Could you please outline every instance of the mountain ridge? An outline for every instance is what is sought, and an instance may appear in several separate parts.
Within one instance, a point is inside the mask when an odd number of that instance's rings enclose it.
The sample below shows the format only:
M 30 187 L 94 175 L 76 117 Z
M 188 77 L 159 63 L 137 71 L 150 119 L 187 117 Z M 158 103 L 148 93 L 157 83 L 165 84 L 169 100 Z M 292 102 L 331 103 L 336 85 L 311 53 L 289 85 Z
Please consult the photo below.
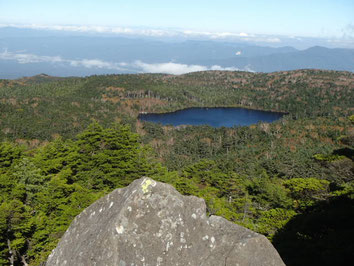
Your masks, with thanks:
M 164 40 L 144 38 L 136 36 L 101 36 L 93 34 L 87 34 L 46 31 L 17 29 L 14 33 L 12 28 L 0 28 L 0 78 L 16 78 L 33 75 L 45 72 L 54 76 L 84 76 L 98 74 L 141 73 L 168 73 L 173 74 L 212 69 L 239 70 L 259 72 L 268 72 L 309 68 L 336 70 L 354 71 L 354 49 L 342 48 L 327 48 L 316 45 L 301 51 L 288 45 L 275 47 L 244 42 L 234 42 L 222 40 Z

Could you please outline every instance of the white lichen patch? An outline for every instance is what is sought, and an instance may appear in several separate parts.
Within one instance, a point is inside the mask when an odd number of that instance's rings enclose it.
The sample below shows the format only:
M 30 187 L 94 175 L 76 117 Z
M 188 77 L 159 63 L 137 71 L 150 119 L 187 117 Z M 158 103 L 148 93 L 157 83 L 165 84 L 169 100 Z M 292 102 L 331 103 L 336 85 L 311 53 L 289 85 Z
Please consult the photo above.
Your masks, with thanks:
M 111 202 L 109 206 L 110 209 L 113 205 L 114 203 L 115 202 Z
M 142 218 L 140 217 L 144 217 L 145 213 L 143 210 L 139 209 L 138 209 L 136 213 L 137 213 L 135 217 L 137 219 Z
M 206 235 L 202 238 L 203 241 L 204 239 L 204 241 L 209 239 L 209 237 L 210 236 Z
M 193 219 L 196 219 L 197 217 L 198 216 L 194 213 L 191 215 Z
M 163 258 L 159 257 L 157 257 L 157 264 L 155 265 L 160 266 L 163 261 Z
M 122 234 L 124 231 L 124 227 L 121 225 L 117 226 L 116 227 L 116 231 L 118 234 Z
M 212 236 L 210 240 L 214 245 L 215 240 L 216 239 Z
M 170 240 L 171 240 L 173 236 L 172 235 L 171 233 L 167 233 L 165 237 L 165 240 L 169 241 Z
M 184 232 L 181 232 L 180 235 L 180 242 L 182 243 L 186 243 L 186 239 L 184 237 Z
M 178 224 L 178 221 L 170 221 L 170 225 L 171 229 L 176 229 Z
M 127 207 L 127 208 L 130 213 L 132 211 L 132 207 L 130 206 Z

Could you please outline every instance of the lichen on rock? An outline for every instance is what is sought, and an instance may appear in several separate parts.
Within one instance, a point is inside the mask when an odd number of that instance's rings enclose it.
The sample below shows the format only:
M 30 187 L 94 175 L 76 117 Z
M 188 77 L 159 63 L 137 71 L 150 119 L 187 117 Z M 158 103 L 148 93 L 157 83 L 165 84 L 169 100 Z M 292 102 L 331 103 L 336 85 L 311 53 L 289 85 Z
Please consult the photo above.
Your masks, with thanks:
M 202 265 L 206 266 L 229 265 L 284 265 L 279 255 L 270 242 L 263 236 L 226 220 L 222 217 L 214 216 L 207 217 L 205 203 L 202 199 L 192 196 L 182 196 L 172 186 L 144 177 L 135 181 L 126 188 L 116 190 L 97 201 L 76 217 L 62 238 L 57 247 L 48 258 L 47 265 L 119 265 L 145 265 Z

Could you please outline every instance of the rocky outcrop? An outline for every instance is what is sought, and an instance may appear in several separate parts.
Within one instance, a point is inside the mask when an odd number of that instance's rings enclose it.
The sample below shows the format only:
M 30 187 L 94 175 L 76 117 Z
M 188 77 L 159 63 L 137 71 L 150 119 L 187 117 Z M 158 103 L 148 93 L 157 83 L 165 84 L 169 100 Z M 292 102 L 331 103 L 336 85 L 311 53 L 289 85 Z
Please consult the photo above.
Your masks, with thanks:
M 226 220 L 222 217 L 206 215 L 206 208 L 204 200 L 193 196 L 182 196 L 170 185 L 157 182 L 149 178 L 142 178 L 135 181 L 126 188 L 116 190 L 92 204 L 79 215 L 74 220 L 56 248 L 48 258 L 47 265 L 67 265 L 71 266 L 106 265 L 130 266 L 137 265 L 192 265 L 214 266 L 221 265 L 284 265 L 279 255 L 270 242 L 263 236 Z

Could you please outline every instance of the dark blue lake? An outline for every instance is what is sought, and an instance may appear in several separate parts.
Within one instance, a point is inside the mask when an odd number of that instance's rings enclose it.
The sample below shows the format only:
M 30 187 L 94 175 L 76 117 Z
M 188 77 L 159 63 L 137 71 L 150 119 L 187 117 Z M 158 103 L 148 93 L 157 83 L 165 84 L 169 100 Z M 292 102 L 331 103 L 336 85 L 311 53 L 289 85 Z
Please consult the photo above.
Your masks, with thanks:
M 174 112 L 159 114 L 150 113 L 146 114 L 140 114 L 138 118 L 141 120 L 175 126 L 182 125 L 209 125 L 213 127 L 223 127 L 246 126 L 260 122 L 272 122 L 280 118 L 285 114 L 281 113 L 262 111 L 239 108 L 189 108 Z

